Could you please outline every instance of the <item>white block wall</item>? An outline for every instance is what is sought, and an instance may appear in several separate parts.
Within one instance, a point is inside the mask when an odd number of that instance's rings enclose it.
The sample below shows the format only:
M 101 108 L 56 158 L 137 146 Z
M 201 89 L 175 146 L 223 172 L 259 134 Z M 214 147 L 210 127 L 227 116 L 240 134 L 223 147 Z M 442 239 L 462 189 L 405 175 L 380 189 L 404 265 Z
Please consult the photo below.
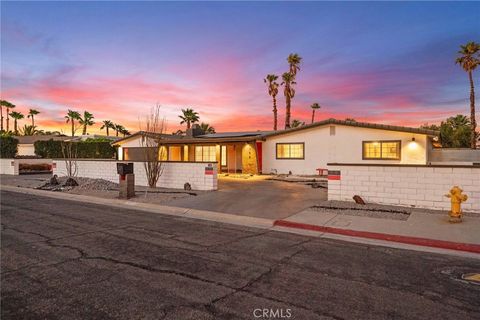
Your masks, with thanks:
M 11 158 L 13 159 L 0 159 L 0 174 L 4 174 L 13 175 L 15 174 L 15 167 L 14 163 L 15 159 Z
M 52 164 L 52 160 L 50 159 L 0 159 L 0 174 L 19 175 L 19 165 L 22 164 Z
M 158 181 L 157 187 L 166 188 L 183 189 L 186 182 L 190 183 L 193 190 L 217 190 L 218 186 L 217 181 L 217 163 L 211 163 L 214 170 L 213 175 L 205 175 L 205 168 L 209 165 L 206 163 L 184 162 L 165 162 L 163 172 Z M 116 165 L 119 161 L 105 160 L 77 160 L 77 177 L 99 178 L 118 183 L 119 181 Z M 144 165 L 142 162 L 134 162 L 135 184 L 141 186 L 148 186 Z M 65 176 L 67 171 L 65 161 L 59 159 L 55 159 L 53 173 L 59 176 Z
M 389 166 L 346 166 L 329 166 L 329 170 L 339 170 L 341 174 L 341 180 L 328 180 L 328 200 L 336 200 L 353 201 L 352 196 L 358 195 L 368 202 L 395 205 L 446 210 L 450 210 L 450 199 L 445 196 L 454 185 L 461 187 L 470 199 L 462 204 L 464 211 L 480 212 L 480 168 L 474 167 L 467 168 L 463 167 L 429 167 L 425 166 L 413 167 Z

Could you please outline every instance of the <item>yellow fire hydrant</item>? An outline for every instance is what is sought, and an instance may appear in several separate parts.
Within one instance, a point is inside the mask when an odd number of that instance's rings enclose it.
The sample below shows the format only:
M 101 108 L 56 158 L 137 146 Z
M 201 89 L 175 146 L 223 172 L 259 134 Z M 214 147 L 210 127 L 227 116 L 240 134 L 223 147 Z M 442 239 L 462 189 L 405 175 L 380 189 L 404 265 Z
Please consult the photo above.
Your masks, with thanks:
M 467 195 L 461 193 L 464 191 L 459 187 L 457 186 L 453 186 L 449 192 L 450 193 L 445 196 L 451 199 L 451 210 L 449 213 L 450 218 L 449 219 L 450 222 L 461 222 L 462 220 L 462 216 L 461 203 L 467 201 L 468 197 Z

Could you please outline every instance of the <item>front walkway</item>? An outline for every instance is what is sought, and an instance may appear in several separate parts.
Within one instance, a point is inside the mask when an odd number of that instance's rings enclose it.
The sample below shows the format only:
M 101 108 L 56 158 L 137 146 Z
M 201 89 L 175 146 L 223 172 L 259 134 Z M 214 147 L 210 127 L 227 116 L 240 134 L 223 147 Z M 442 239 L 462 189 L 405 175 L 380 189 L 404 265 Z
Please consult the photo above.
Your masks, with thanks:
M 309 185 L 301 183 L 275 181 L 269 180 L 270 176 L 256 176 L 250 177 L 241 178 L 219 177 L 219 191 L 205 193 L 195 197 L 174 200 L 167 203 L 167 205 L 188 208 L 263 218 L 272 219 L 282 219 L 318 204 L 327 199 L 327 190 L 323 188 L 313 188 Z

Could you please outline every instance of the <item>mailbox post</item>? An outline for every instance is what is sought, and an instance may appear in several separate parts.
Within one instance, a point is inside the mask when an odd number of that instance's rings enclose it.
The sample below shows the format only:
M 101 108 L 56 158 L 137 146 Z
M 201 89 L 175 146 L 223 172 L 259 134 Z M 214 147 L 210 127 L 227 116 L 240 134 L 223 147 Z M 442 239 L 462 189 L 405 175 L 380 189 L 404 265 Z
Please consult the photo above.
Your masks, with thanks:
M 117 172 L 119 175 L 119 199 L 128 199 L 135 196 L 135 183 L 133 167 L 133 163 L 117 163 Z

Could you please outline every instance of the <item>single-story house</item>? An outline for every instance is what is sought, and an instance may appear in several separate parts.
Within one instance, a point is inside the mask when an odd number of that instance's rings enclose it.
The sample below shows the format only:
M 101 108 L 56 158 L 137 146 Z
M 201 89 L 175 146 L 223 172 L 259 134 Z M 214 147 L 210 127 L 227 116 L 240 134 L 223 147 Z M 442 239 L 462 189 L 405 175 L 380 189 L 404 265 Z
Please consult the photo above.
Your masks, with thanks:
M 219 172 L 230 173 L 270 173 L 317 174 L 319 169 L 327 169 L 327 163 L 359 163 L 408 164 L 429 164 L 429 152 L 432 148 L 432 140 L 438 135 L 437 131 L 415 128 L 330 119 L 287 130 L 271 131 L 232 132 L 205 134 L 195 125 L 184 135 L 157 135 L 140 132 L 111 143 L 118 147 L 118 160 L 141 161 L 144 157 L 146 145 L 144 140 L 153 137 L 160 139 L 161 145 L 159 157 L 165 161 L 218 162 Z

